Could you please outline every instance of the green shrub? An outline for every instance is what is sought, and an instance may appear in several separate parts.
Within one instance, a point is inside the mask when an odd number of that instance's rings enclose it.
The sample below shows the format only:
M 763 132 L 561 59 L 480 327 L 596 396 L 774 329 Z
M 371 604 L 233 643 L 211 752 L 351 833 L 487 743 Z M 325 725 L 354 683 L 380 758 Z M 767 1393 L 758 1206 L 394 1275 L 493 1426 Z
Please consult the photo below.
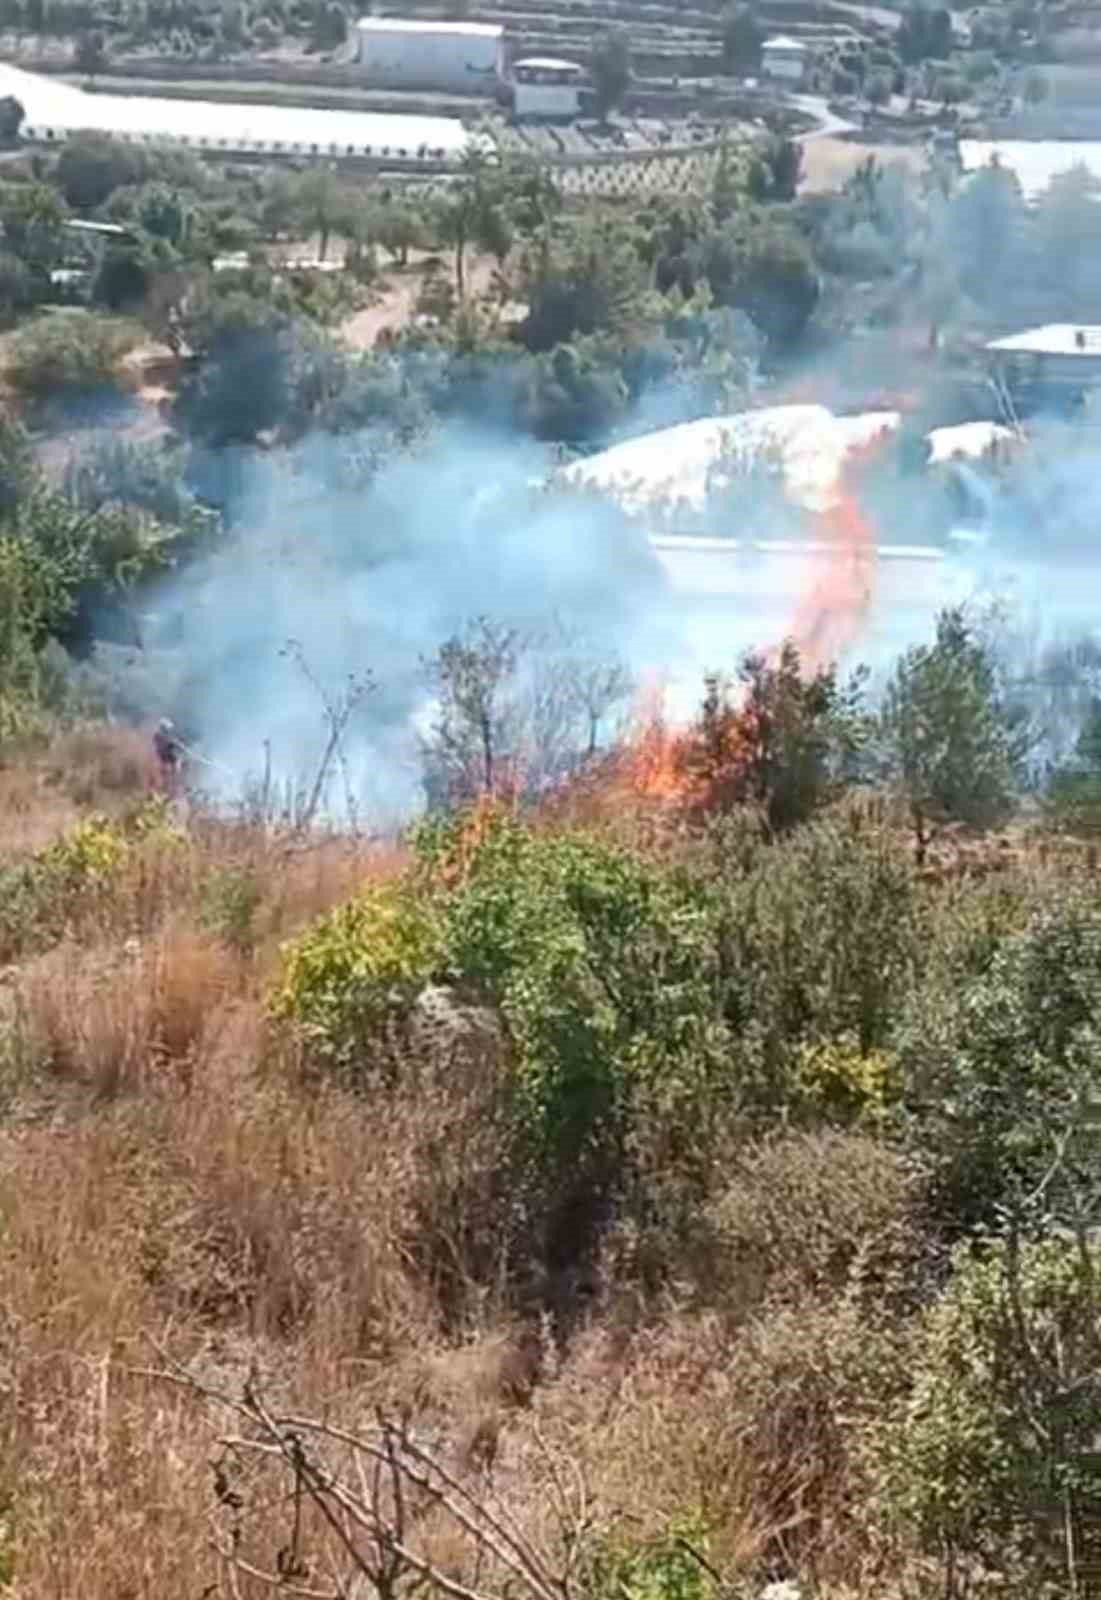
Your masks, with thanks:
M 882 1143 L 857 1133 L 819 1133 L 774 1135 L 733 1153 L 722 1190 L 707 1208 L 706 1220 L 712 1239 L 716 1293 L 740 1319 L 754 1315 L 763 1298 L 799 1304 L 841 1293 L 856 1303 L 883 1305 L 915 1291 L 922 1258 L 919 1183 L 900 1156 Z
M 673 1522 L 662 1534 L 643 1543 L 632 1543 L 619 1539 L 606 1539 L 600 1543 L 589 1559 L 586 1590 L 593 1600 L 706 1600 L 716 1593 L 717 1585 L 706 1565 L 708 1540 L 705 1526 L 696 1518 Z
M 763 851 L 725 882 L 720 938 L 724 1009 L 732 1034 L 759 1039 L 764 1080 L 760 1086 L 765 1108 L 796 1103 L 805 1094 L 807 1069 L 819 1047 L 846 1039 L 859 1058 L 870 1058 L 886 1044 L 895 1008 L 923 963 L 923 914 L 920 886 L 904 849 L 889 828 L 855 814 L 828 818 L 800 829 L 783 846 Z
M 464 881 L 445 907 L 448 960 L 456 976 L 499 1010 L 507 1024 L 517 1055 L 517 1085 L 524 1123 L 542 1151 L 579 1152 L 599 1128 L 613 1129 L 624 1116 L 633 1080 L 674 1075 L 696 1052 L 705 1052 L 708 1027 L 715 1025 L 715 957 L 712 907 L 673 874 L 599 838 L 578 833 L 541 833 L 501 818 L 483 833 L 470 859 Z
M 892 1057 L 882 1049 L 862 1052 L 856 1039 L 850 1034 L 823 1042 L 805 1044 L 797 1055 L 796 1086 L 798 1097 L 809 1112 L 845 1123 L 881 1117 L 898 1092 L 897 1078 Z
M 122 870 L 136 848 L 149 841 L 178 844 L 184 837 L 170 819 L 165 799 L 159 796 L 136 807 L 128 817 L 115 822 L 100 815 L 90 815 L 30 858 L 0 868 L 0 961 L 13 959 L 31 948 L 40 948 L 60 938 L 75 917 L 86 919 L 109 898 Z
M 912 1390 L 883 1434 L 885 1503 L 922 1548 L 945 1561 L 945 1593 L 958 1594 L 969 1564 L 977 1561 L 1017 1581 L 1010 1592 L 1034 1595 L 1070 1593 L 1065 1566 L 1069 1541 L 1078 1541 L 1077 1562 L 1086 1554 L 1077 1515 L 1101 1495 L 1095 1443 L 1101 1424 L 1101 1391 L 1096 1380 L 1101 1354 L 1101 1310 L 1095 1253 L 1055 1238 L 1014 1250 L 1002 1243 L 980 1256 L 961 1253 L 944 1294 L 928 1313 L 914 1357 Z M 1053 1565 L 1058 1573 L 1050 1590 L 1041 1586 Z
M 255 919 L 262 897 L 261 886 L 254 872 L 246 866 L 234 866 L 217 871 L 205 887 L 202 906 L 202 919 L 205 925 L 230 948 L 241 954 L 248 954 L 255 944 Z
M 45 400 L 60 391 L 85 391 L 118 385 L 120 359 L 139 342 L 141 334 L 136 325 L 117 318 L 86 312 L 56 311 L 41 316 L 12 336 L 7 357 L 7 374 L 13 386 L 27 396 Z
M 1071 1120 L 1078 1096 L 1099 1093 L 1097 1018 L 1101 1015 L 1101 907 L 1090 887 L 1066 888 L 1059 900 L 1038 910 L 1025 930 L 1006 935 L 979 974 L 956 981 L 942 972 L 908 996 L 896 1027 L 895 1044 L 901 1080 L 902 1104 L 915 1154 L 932 1168 L 942 1222 L 952 1230 L 993 1220 L 997 1206 L 1011 1194 L 1035 1187 L 1049 1167 L 1054 1139 Z
M 326 916 L 284 948 L 281 980 L 270 1004 L 274 1016 L 290 1023 L 311 1054 L 330 1067 L 364 1079 L 369 1078 L 381 1027 L 404 1012 L 441 967 L 444 950 L 439 919 L 433 907 L 406 880 L 372 889 Z

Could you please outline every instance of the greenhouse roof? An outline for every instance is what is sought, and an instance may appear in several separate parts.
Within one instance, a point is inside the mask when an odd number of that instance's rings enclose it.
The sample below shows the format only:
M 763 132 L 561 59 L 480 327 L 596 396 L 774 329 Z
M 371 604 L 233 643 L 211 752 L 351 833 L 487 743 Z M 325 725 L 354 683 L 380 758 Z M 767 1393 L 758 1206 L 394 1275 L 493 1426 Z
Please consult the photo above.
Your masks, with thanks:
M 0 62 L 0 96 L 13 95 L 24 107 L 23 137 L 32 139 L 63 138 L 70 133 L 92 131 L 134 142 L 169 142 L 196 148 L 327 155 L 338 158 L 347 155 L 434 161 L 458 159 L 470 139 L 460 120 L 451 118 L 189 100 L 86 92 Z

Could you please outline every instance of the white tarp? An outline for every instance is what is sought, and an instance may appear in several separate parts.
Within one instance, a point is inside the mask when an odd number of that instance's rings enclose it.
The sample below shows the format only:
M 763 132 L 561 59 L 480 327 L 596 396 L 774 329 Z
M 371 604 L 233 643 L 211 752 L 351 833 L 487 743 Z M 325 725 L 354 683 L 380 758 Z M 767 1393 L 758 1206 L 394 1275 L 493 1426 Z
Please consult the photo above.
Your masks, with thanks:
M 715 487 L 715 471 L 729 462 L 732 479 L 740 467 L 752 468 L 753 460 L 769 453 L 780 462 L 788 496 L 810 511 L 822 511 L 834 503 L 839 475 L 848 456 L 884 432 L 898 429 L 900 418 L 897 412 L 868 412 L 840 418 L 821 405 L 788 405 L 693 421 L 633 438 L 563 470 L 565 483 L 606 492 L 633 515 L 657 503 L 701 512 Z

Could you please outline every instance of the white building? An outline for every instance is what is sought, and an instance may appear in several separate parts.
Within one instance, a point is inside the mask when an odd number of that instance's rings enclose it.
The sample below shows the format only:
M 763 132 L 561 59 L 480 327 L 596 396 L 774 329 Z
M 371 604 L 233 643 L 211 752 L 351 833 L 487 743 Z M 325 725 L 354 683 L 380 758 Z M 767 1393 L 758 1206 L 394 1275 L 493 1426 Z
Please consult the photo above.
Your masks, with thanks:
M 990 342 L 986 347 L 995 369 L 1011 382 L 1018 381 L 1067 385 L 1073 387 L 1097 384 L 1101 379 L 1101 327 L 1093 325 L 1051 324 Z
M 966 175 L 980 171 L 994 161 L 1017 176 L 1027 202 L 1033 202 L 1048 187 L 1054 178 L 1062 176 L 1079 167 L 1085 167 L 1094 178 L 1101 179 L 1101 142 L 1092 140 L 1002 140 L 996 141 L 961 139 L 958 146 L 961 165 Z
M 518 119 L 570 120 L 582 114 L 586 79 L 585 70 L 576 63 L 550 57 L 531 57 L 513 63 L 514 116 Z
M 493 95 L 506 78 L 504 31 L 503 26 L 477 23 L 412 20 L 398 18 L 366 17 L 354 24 L 355 60 L 364 67 L 366 79 L 372 86 L 488 94 Z
M 33 142 L 62 142 L 75 135 L 93 131 L 133 144 L 188 147 L 200 153 L 288 156 L 334 160 L 368 160 L 396 168 L 457 164 L 470 144 L 480 136 L 468 134 L 457 118 L 398 115 L 92 93 L 0 63 L 0 96 L 12 95 L 23 105 L 25 116 L 19 136 Z
M 766 41 L 762 48 L 762 71 L 765 76 L 797 82 L 801 82 L 804 76 L 809 53 L 806 45 L 800 41 L 784 36 L 777 36 Z

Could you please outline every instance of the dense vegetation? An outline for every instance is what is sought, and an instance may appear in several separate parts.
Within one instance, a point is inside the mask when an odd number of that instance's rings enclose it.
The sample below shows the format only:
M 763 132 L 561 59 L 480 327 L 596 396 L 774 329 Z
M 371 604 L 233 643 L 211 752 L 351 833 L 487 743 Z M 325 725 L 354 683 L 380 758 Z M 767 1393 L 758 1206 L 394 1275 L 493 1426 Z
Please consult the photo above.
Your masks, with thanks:
M 293 1553 L 299 1580 L 334 1598 L 385 1557 L 396 1582 L 505 1594 L 520 1564 L 530 1593 L 755 1595 L 769 1578 L 837 1597 L 902 1592 L 1062 1594 L 1095 1557 L 1100 1316 L 1096 1258 L 1099 924 L 1092 851 L 1010 819 L 1024 778 L 1010 758 L 1019 721 L 1000 700 L 988 651 L 964 617 L 950 615 L 929 648 L 902 661 L 881 723 L 832 674 L 806 675 L 792 650 L 775 666 L 746 662 L 740 699 L 715 686 L 671 761 L 677 780 L 659 805 L 639 791 L 641 734 L 596 759 L 555 799 L 520 810 L 493 793 L 435 815 L 387 853 L 333 833 L 306 839 L 249 819 L 177 818 L 148 792 L 142 750 L 117 731 L 77 728 L 0 769 L 5 834 L 0 945 L 7 972 L 2 1026 L 4 1359 L 15 1402 L 0 1451 L 5 1582 L 14 1594 L 46 1592 L 57 1573 L 92 1597 L 234 1581 L 249 1595 Z M 455 690 L 445 746 L 481 767 L 487 653 L 466 642 L 440 654 Z M 961 847 L 951 826 L 960 814 L 1012 823 L 1013 846 Z M 220 1395 L 240 1415 L 210 1477 Z M 339 1534 L 339 1507 L 354 1511 L 359 1535 Z M 523 1554 L 492 1534 L 505 1515 Z M 921 754 L 939 713 L 938 751 Z
M 956 336 L 1006 314 L 1025 284 L 1050 317 L 1079 313 L 1094 291 L 1096 220 L 1080 175 L 1027 208 L 1007 173 L 885 172 L 871 161 L 836 195 L 799 196 L 799 147 L 780 138 L 721 155 L 706 191 L 623 208 L 568 202 L 538 169 L 476 162 L 439 192 L 350 185 L 328 171 L 237 174 L 92 138 L 4 165 L 0 273 L 9 413 L 0 432 L 0 1275 L 0 1592 L 17 1596 L 448 1594 L 455 1600 L 738 1600 L 787 1583 L 834 1600 L 919 1594 L 1081 1595 L 1098 1547 L 1101 1326 L 1097 1250 L 1101 910 L 1096 883 L 1101 651 L 1091 638 L 1042 649 L 1028 671 L 1003 616 L 949 609 L 881 689 L 803 660 L 798 643 L 716 665 L 687 728 L 625 722 L 636 687 L 618 659 L 538 642 L 507 618 L 473 618 L 424 662 L 437 710 L 422 739 L 427 819 L 384 846 L 318 822 L 320 778 L 292 816 L 264 791 L 231 808 L 169 803 L 131 726 L 151 705 L 112 695 L 86 659 L 97 636 L 130 644 L 156 578 L 232 541 L 234 502 L 203 491 L 241 453 L 335 439 L 343 491 L 363 496 L 379 467 L 456 418 L 564 447 L 603 443 L 622 426 L 708 414 L 783 387 L 804 355 L 843 357 L 851 330 Z M 152 335 L 172 357 L 163 433 L 135 437 L 127 354 Z M 344 342 L 345 319 L 417 264 L 415 319 L 366 352 Z M 387 683 L 318 703 L 334 768 L 349 709 Z M 126 227 L 87 258 L 65 223 L 76 215 Z M 345 272 L 282 268 L 274 245 L 305 241 Z M 920 429 L 954 416 L 931 355 Z M 90 419 L 96 438 L 58 467 L 49 447 Z M 747 489 L 722 501 L 731 525 L 760 509 Z M 58 269 L 86 274 L 65 307 Z

